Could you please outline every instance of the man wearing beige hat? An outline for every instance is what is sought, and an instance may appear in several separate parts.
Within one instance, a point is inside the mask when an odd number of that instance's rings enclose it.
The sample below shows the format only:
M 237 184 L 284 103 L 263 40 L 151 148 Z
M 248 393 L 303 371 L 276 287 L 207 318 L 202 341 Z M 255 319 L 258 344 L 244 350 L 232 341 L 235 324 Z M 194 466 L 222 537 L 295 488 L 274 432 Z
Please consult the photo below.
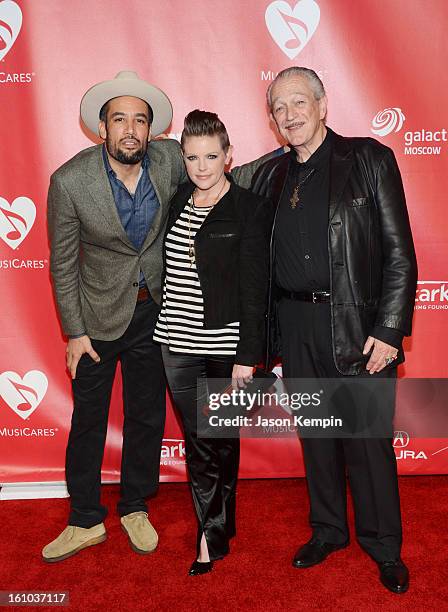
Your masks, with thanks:
M 124 417 L 120 499 L 118 506 L 122 526 L 134 551 L 145 555 L 157 547 L 158 535 L 148 519 L 146 498 L 154 494 L 158 488 L 160 455 L 165 416 L 165 384 L 159 345 L 153 342 L 152 335 L 159 308 L 162 267 L 162 243 L 170 198 L 186 177 L 179 144 L 172 140 L 150 141 L 168 128 L 172 118 L 171 102 L 162 91 L 139 78 L 135 72 L 123 71 L 111 80 L 94 85 L 82 98 L 80 113 L 84 124 L 105 142 L 82 151 L 52 174 L 48 199 L 48 221 L 51 249 L 51 271 L 62 328 L 67 338 L 67 366 L 72 378 L 74 406 L 66 457 L 66 479 L 72 505 L 68 525 L 57 538 L 42 549 L 43 560 L 50 562 L 60 561 L 107 538 L 103 521 L 108 511 L 100 502 L 101 467 L 106 435 L 110 399 L 117 363 L 121 361 Z

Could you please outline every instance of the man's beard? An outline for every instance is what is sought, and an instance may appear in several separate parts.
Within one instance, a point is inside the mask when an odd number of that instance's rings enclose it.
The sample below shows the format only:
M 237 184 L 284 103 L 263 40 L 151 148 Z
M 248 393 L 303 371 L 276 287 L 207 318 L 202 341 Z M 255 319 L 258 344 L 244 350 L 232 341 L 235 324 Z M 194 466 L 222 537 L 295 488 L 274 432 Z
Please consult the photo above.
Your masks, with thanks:
M 146 154 L 148 144 L 146 140 L 140 148 L 132 151 L 125 151 L 121 149 L 117 145 L 113 145 L 109 140 L 106 140 L 106 147 L 109 154 L 112 158 L 121 163 L 127 165 L 135 165 L 141 162 Z

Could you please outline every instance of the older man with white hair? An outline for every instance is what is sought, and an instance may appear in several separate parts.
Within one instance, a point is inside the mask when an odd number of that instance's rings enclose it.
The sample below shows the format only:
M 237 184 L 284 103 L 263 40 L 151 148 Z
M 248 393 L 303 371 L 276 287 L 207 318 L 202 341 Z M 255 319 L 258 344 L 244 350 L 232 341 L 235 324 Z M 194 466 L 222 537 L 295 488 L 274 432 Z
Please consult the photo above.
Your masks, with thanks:
M 280 332 L 283 372 L 287 379 L 340 379 L 370 377 L 395 379 L 397 365 L 403 361 L 402 338 L 410 334 L 416 285 L 416 260 L 400 173 L 392 150 L 371 138 L 344 138 L 326 126 L 327 98 L 322 81 L 312 69 L 293 66 L 280 72 L 268 89 L 267 96 L 271 117 L 291 151 L 280 156 L 277 152 L 234 170 L 235 177 L 239 184 L 271 199 L 276 209 L 271 243 L 272 295 L 276 294 L 275 307 L 272 298 L 269 313 L 275 313 Z M 400 556 L 402 534 L 396 462 L 390 437 L 303 437 L 302 445 L 310 498 L 312 537 L 294 556 L 293 566 L 306 569 L 323 561 L 331 553 L 348 545 L 349 537 L 346 512 L 346 477 L 348 473 L 355 510 L 356 535 L 360 545 L 378 563 L 382 583 L 394 593 L 403 593 L 408 589 L 409 573 Z M 383 401 L 380 411 L 386 424 L 384 431 L 392 432 L 392 415 Z M 336 400 L 333 407 L 344 414 L 346 407 Z

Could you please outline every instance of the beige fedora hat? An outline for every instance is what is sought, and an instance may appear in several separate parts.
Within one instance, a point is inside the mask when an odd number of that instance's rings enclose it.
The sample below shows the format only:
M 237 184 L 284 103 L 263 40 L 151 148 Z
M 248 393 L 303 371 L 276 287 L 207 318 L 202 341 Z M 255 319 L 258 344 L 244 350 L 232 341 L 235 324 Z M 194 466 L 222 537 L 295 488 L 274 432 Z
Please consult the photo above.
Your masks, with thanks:
M 154 115 L 151 130 L 152 136 L 157 136 L 166 130 L 171 122 L 173 113 L 170 101 L 163 91 L 139 78 L 136 72 L 130 71 L 120 71 L 114 79 L 98 83 L 89 89 L 82 98 L 80 108 L 80 115 L 85 125 L 94 133 L 98 135 L 99 112 L 104 104 L 113 98 L 121 96 L 134 96 L 146 101 L 152 109 Z

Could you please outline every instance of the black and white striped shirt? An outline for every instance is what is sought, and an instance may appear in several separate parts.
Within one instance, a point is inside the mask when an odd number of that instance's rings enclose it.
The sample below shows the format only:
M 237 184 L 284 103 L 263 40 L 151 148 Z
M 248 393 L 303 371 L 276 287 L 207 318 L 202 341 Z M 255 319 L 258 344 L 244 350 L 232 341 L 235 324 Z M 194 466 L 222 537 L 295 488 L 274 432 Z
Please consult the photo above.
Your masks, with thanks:
M 191 198 L 167 235 L 165 244 L 166 254 L 166 271 L 161 310 L 154 333 L 154 341 L 169 345 L 169 349 L 174 352 L 219 355 L 235 355 L 239 337 L 239 322 L 233 322 L 220 329 L 204 329 L 204 319 L 203 298 L 196 266 L 189 256 L 189 244 L 193 245 L 196 234 L 212 207 L 195 207 Z M 189 212 L 190 214 L 190 239 L 189 236 Z

